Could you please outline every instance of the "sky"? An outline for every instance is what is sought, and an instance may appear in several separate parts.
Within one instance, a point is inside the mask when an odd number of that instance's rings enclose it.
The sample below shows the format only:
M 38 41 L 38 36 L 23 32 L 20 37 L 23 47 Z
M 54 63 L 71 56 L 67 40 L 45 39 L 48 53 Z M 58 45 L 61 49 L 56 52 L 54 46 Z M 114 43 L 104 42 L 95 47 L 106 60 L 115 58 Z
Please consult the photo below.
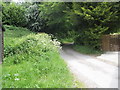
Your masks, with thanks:
M 24 2 L 24 0 L 11 0 L 14 2 Z

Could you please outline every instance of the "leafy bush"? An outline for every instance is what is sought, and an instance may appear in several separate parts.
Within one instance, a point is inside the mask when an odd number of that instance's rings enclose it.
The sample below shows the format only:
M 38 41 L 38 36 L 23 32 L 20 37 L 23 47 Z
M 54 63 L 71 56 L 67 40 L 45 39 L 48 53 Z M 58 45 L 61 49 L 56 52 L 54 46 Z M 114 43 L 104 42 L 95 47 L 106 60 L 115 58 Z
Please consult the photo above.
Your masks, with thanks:
M 2 3 L 2 22 L 5 24 L 17 26 L 25 26 L 26 24 L 25 10 L 25 7 L 24 9 L 21 5 L 13 3 L 8 4 L 10 3 Z

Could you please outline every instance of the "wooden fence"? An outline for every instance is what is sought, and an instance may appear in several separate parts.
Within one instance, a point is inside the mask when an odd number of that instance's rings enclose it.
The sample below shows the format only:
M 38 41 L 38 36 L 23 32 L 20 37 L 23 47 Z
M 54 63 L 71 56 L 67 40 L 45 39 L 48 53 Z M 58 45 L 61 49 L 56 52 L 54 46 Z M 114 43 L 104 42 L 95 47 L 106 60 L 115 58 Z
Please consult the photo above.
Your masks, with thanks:
M 120 35 L 103 35 L 102 38 L 102 45 L 101 46 L 103 51 L 120 51 Z

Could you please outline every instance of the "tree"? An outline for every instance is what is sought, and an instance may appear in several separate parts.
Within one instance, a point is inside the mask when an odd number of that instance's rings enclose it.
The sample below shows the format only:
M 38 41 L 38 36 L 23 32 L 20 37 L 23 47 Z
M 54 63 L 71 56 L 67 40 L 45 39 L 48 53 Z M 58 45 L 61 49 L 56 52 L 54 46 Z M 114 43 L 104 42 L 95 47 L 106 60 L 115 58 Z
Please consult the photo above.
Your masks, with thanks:
M 98 3 L 73 3 L 73 8 L 72 17 L 70 18 L 74 17 L 73 24 L 78 28 L 76 28 L 79 32 L 80 35 L 79 36 L 76 41 L 78 43 L 80 40 L 80 44 L 93 46 L 95 48 L 99 48 L 100 46 L 100 37 L 104 34 L 108 34 L 112 32 L 113 32 L 114 28 L 113 28 L 115 25 L 118 18 L 118 11 L 113 10 L 114 5 L 110 3 L 102 2 Z
M 55 34 L 56 33 L 63 33 L 61 32 L 65 33 L 67 33 L 65 32 L 69 29 L 68 28 L 70 29 L 70 27 L 69 24 L 70 26 L 69 19 L 68 17 L 67 19 L 67 13 L 65 12 L 70 10 L 69 7 L 67 7 L 65 3 L 60 3 L 50 2 L 48 3 L 44 3 L 40 4 L 40 9 L 41 13 L 40 11 L 40 16 L 45 22 L 46 20 L 47 32 Z
M 27 26 L 28 28 L 33 31 L 38 31 L 36 32 L 41 31 L 42 22 L 39 16 L 40 12 L 38 8 L 38 5 L 36 4 L 31 4 L 26 10 L 26 14 L 25 14 L 27 18 L 27 23 L 28 21 Z
M 3 24 L 6 24 L 18 26 L 25 26 L 26 24 L 25 10 L 25 8 L 20 5 L 18 5 L 14 3 L 6 4 L 7 3 L 2 3 L 2 20 Z

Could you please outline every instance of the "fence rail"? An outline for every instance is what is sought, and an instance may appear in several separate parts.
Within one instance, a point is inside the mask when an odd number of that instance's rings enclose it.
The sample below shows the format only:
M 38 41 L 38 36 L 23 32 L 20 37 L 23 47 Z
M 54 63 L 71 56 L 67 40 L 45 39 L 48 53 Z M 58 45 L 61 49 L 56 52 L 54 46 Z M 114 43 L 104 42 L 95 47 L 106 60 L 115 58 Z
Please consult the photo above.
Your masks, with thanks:
M 105 51 L 120 51 L 120 35 L 103 35 L 102 38 L 102 50 Z

